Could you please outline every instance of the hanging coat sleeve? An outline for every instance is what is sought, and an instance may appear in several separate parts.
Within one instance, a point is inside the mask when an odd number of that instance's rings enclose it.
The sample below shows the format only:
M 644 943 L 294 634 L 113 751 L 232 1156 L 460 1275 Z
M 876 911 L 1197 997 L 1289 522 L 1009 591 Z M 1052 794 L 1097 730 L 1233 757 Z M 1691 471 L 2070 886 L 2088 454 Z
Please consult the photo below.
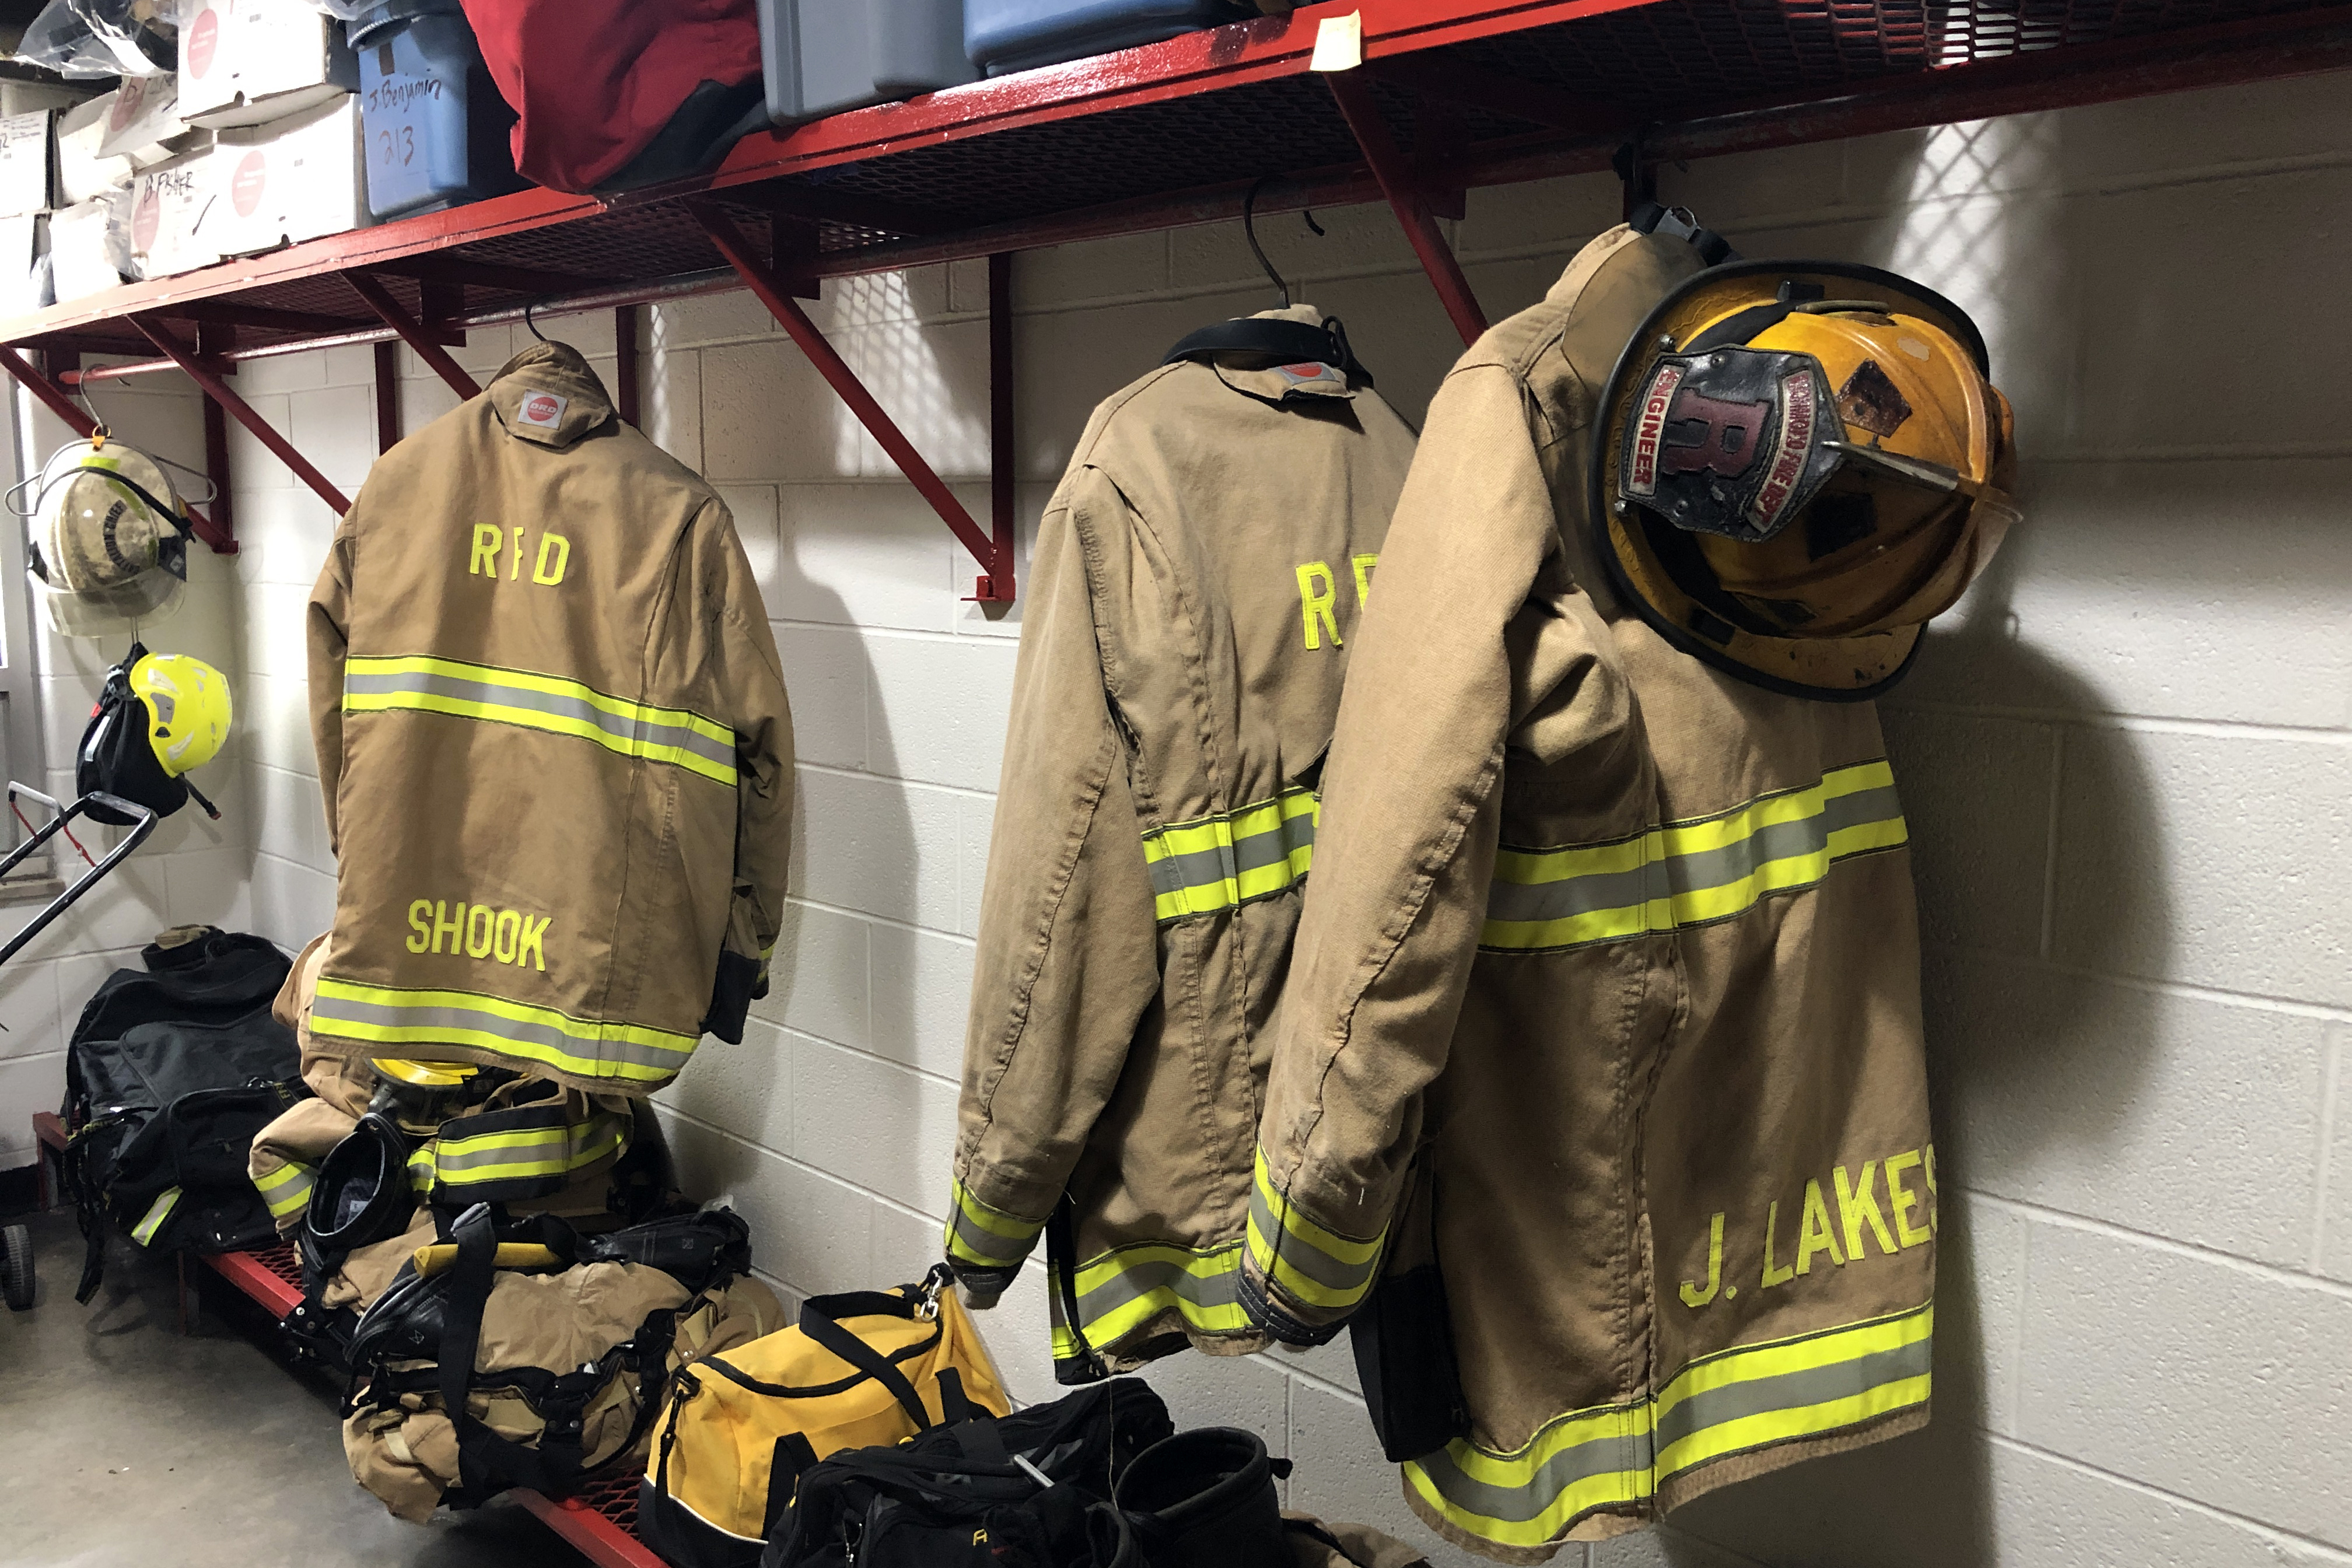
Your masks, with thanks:
M 342 764 L 342 707 L 351 599 L 351 555 L 357 504 L 338 528 L 309 603 L 307 626 L 308 668 L 310 719 L 331 854 L 340 851 L 340 835 L 337 813 L 337 789 Z
M 730 1043 L 740 1043 L 749 1003 L 767 994 L 768 964 L 782 922 L 788 872 L 794 785 L 793 723 L 779 658 L 759 585 L 724 505 L 713 500 L 694 522 L 698 589 L 706 620 L 713 627 L 709 658 L 717 703 L 736 733 L 738 813 L 730 916 L 704 1030 Z
M 1272 1061 L 1242 1286 L 1244 1306 L 1277 1338 L 1300 1344 L 1325 1341 L 1370 1292 L 1403 1177 L 1421 1136 L 1422 1093 L 1444 1068 L 1480 938 L 1497 843 L 1502 759 L 1516 725 L 1541 709 L 1549 736 L 1570 748 L 1624 731 L 1632 710 L 1601 617 L 1563 566 L 1549 479 L 1537 442 L 1581 441 L 1582 429 L 1554 434 L 1509 367 L 1472 359 L 1440 388 L 1389 535 L 1355 648 L 1326 773 L 1314 867 Z
M 946 1237 L 947 1255 L 973 1305 L 991 1305 L 1031 1251 L 1119 1076 L 1139 1020 L 1160 987 L 1154 898 L 1129 775 L 1128 746 L 1115 719 L 1097 635 L 1097 616 L 1112 616 L 1090 584 L 1088 538 L 1125 538 L 1127 505 L 1108 481 L 1081 472 L 1043 520 L 1021 644 L 982 903 Z

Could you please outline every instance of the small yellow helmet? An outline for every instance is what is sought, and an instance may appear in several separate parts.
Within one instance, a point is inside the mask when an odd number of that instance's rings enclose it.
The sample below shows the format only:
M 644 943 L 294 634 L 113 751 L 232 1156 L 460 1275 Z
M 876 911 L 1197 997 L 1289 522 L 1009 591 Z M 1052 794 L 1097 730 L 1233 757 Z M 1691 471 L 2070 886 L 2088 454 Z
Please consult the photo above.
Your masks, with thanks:
M 233 718 L 233 702 L 226 680 L 216 668 L 188 655 L 151 654 L 134 663 L 129 677 L 131 688 L 143 700 L 148 713 L 150 743 L 167 774 L 176 778 L 209 762 L 219 752 L 227 739 Z
M 1628 346 L 1605 390 L 1592 465 L 1592 519 L 1602 557 L 1636 610 L 1673 645 L 1758 686 L 1823 700 L 1863 700 L 1887 689 L 1908 666 L 1927 621 L 1948 607 L 1985 567 L 2018 515 L 2007 491 L 2015 467 L 2011 409 L 1988 378 L 1982 336 L 1957 305 L 1891 272 L 1836 263 L 1737 262 L 1694 275 L 1659 304 Z

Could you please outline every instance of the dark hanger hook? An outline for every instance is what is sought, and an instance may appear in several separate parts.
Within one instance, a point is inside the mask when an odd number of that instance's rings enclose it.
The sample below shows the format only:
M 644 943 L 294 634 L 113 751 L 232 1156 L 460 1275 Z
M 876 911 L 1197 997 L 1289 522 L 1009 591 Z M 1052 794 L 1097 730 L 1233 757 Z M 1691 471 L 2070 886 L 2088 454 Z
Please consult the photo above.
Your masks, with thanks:
M 525 326 L 533 337 L 542 343 L 551 342 L 538 328 L 531 318 L 538 305 L 543 301 L 535 299 L 526 303 L 523 319 Z
M 1292 303 L 1289 287 L 1263 249 L 1255 232 L 1254 220 L 1254 204 L 1261 189 L 1272 176 L 1267 174 L 1255 181 L 1245 194 L 1242 213 L 1245 239 L 1254 256 L 1280 295 L 1282 307 L 1287 309 Z

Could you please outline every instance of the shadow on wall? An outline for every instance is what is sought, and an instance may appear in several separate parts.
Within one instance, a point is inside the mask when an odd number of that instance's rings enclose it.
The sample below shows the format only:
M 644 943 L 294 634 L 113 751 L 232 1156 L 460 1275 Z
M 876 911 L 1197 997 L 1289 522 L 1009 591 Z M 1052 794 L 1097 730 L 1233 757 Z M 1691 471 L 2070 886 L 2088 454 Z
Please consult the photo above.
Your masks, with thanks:
M 1935 628 L 1911 680 L 1881 706 L 1910 826 L 1924 942 L 1926 1023 L 1943 1176 L 1935 1419 L 1926 1431 L 1723 1489 L 1676 1513 L 1675 1529 L 1777 1568 L 1979 1568 L 2003 1561 L 2000 1520 L 2019 1512 L 1989 1434 L 2013 1431 L 2014 1372 L 2024 1293 L 2021 1251 L 2008 1214 L 1969 1197 L 2038 1163 L 2095 1169 L 2131 1130 L 2148 1066 L 2145 1051 L 2113 1048 L 2115 991 L 2072 983 L 2063 972 L 2164 973 L 2172 943 L 2157 790 L 2128 738 L 2069 725 L 2066 718 L 2114 710 L 2115 698 L 2024 637 L 2012 605 L 2041 551 L 2036 540 L 2068 521 L 2034 509 L 2032 454 L 2068 444 L 2068 405 L 2080 395 L 2075 305 L 2083 276 L 2097 269 L 2048 199 L 1969 195 L 2015 183 L 2015 161 L 2049 157 L 2055 132 L 2045 119 L 1944 128 L 1919 136 L 1911 166 L 1889 165 L 1873 202 L 1896 207 L 1884 221 L 1812 228 L 1750 247 L 1754 254 L 1826 254 L 1892 268 L 1950 295 L 1974 314 L 1990 342 L 1997 381 L 2015 404 L 2028 473 L 2021 486 L 2027 520 L 1956 615 Z

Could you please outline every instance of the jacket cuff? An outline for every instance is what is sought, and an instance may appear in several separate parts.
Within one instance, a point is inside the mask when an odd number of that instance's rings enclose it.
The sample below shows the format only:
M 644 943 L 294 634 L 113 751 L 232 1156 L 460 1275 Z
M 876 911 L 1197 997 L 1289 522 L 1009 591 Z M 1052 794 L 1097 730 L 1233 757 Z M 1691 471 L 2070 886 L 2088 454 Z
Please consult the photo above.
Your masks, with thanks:
M 944 1237 L 946 1256 L 969 1304 L 978 1309 L 992 1305 L 1019 1272 L 1045 1224 L 1045 1218 L 1027 1219 L 990 1205 L 976 1197 L 960 1180 L 951 1179 L 950 1214 Z
M 963 1305 L 972 1310 L 985 1310 L 994 1307 L 1017 1277 L 1019 1270 L 984 1268 L 950 1259 L 950 1265 Z
M 709 1011 L 700 1026 L 703 1033 L 712 1035 L 730 1045 L 741 1043 L 750 1002 L 757 995 L 764 994 L 764 965 L 757 959 L 722 947 L 719 952 Z
M 1276 1190 L 1262 1150 L 1255 1158 L 1255 1183 L 1237 1297 L 1254 1324 L 1285 1345 L 1309 1346 L 1327 1343 L 1367 1297 L 1379 1272 L 1387 1228 L 1369 1238 L 1354 1237 L 1317 1222 Z

